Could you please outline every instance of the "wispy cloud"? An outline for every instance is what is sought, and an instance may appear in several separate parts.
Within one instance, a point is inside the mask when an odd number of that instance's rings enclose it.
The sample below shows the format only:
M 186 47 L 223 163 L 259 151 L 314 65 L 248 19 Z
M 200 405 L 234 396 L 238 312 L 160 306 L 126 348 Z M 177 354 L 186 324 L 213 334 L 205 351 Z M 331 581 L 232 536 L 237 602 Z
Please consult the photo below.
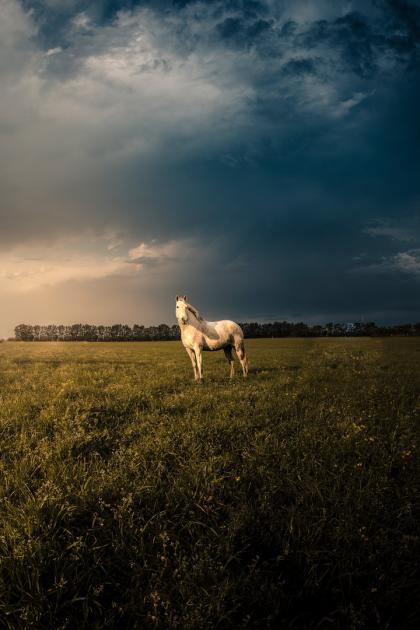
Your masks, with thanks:
M 372 262 L 366 265 L 361 266 L 354 270 L 359 273 L 370 274 L 393 274 L 397 273 L 411 276 L 417 279 L 420 279 L 420 249 L 414 249 L 412 250 L 404 251 L 388 257 L 383 256 L 380 260 Z
M 56 47 L 47 50 L 46 55 L 48 57 L 52 57 L 50 56 L 56 55 L 62 52 L 63 49 L 60 47 Z
M 359 92 L 354 94 L 349 98 L 344 100 L 339 103 L 333 108 L 332 115 L 337 118 L 341 118 L 349 114 L 352 109 L 361 103 L 371 95 L 368 93 L 363 93 Z
M 197 252 L 193 243 L 191 240 L 175 241 L 175 240 L 165 243 L 159 243 L 154 240 L 149 243 L 143 242 L 128 251 L 128 262 L 143 266 L 162 264 L 168 262 L 172 263 L 190 258 Z
M 407 251 L 398 253 L 394 258 L 394 264 L 396 268 L 400 271 L 420 278 L 420 248 L 415 250 Z
M 414 240 L 414 235 L 412 231 L 408 228 L 396 225 L 391 224 L 387 222 L 379 222 L 379 223 L 366 227 L 364 230 L 365 233 L 373 237 L 387 237 L 397 241 L 409 242 Z
M 129 269 L 123 258 L 107 255 L 100 251 L 96 253 L 86 253 L 74 245 L 81 245 L 71 242 L 56 245 L 47 249 L 36 246 L 19 247 L 6 254 L 0 254 L 0 289 L 12 292 L 29 292 L 34 291 L 44 286 L 55 286 L 70 281 L 83 281 L 103 278 L 120 273 L 128 273 Z
M 103 279 L 112 276 L 120 275 L 131 276 L 153 267 L 160 266 L 168 263 L 172 265 L 195 258 L 196 264 L 206 256 L 205 248 L 201 250 L 203 254 L 200 260 L 200 250 L 191 240 L 160 243 L 154 240 L 149 243 L 143 242 L 136 246 L 124 251 L 124 240 L 115 238 L 90 238 L 86 237 L 61 240 L 48 248 L 37 245 L 30 245 L 19 247 L 0 255 L 0 289 L 16 292 L 34 291 L 44 286 L 54 286 L 68 282 L 80 282 Z M 114 254 L 117 249 L 119 254 Z

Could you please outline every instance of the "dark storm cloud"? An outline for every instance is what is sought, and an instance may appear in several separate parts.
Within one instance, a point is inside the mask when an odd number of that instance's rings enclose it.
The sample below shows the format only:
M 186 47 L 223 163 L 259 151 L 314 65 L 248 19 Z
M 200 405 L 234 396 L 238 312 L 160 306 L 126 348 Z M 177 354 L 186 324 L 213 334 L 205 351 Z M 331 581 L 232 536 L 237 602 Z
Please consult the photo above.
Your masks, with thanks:
M 6 42 L 0 71 L 6 79 L 0 116 L 3 203 L 1 240 L 3 248 L 29 239 L 48 240 L 63 234 L 117 232 L 130 244 L 192 240 L 196 244 L 167 275 L 165 290 L 176 282 L 176 291 L 192 293 L 208 314 L 216 316 L 209 296 L 215 295 L 238 317 L 293 317 L 330 318 L 333 314 L 353 318 L 366 311 L 388 318 L 420 317 L 418 255 L 420 232 L 413 218 L 418 212 L 419 128 L 418 114 L 420 97 L 418 60 L 420 16 L 418 3 L 398 1 L 288 2 L 174 2 L 128 2 L 65 0 L 24 0 L 30 15 L 18 14 L 16 1 L 7 0 L 11 24 L 20 24 L 15 40 Z M 158 274 L 162 267 L 160 253 L 131 260 Z M 408 240 L 391 237 L 408 234 Z
M 317 70 L 317 59 L 307 58 L 300 58 L 298 59 L 292 59 L 283 65 L 281 70 L 284 75 L 292 76 L 297 77 L 301 75 L 305 75 L 316 74 Z
M 375 70 L 375 59 L 379 50 L 387 49 L 400 56 L 402 61 L 417 60 L 420 23 L 420 8 L 415 4 L 400 0 L 387 0 L 368 3 L 353 3 L 337 2 L 335 12 L 325 11 L 325 3 L 319 3 L 322 19 L 306 20 L 300 25 L 296 20 L 300 7 L 305 6 L 305 2 L 249 2 L 245 1 L 177 2 L 169 0 L 99 0 L 93 3 L 86 0 L 24 0 L 23 5 L 34 12 L 41 36 L 47 44 L 71 43 L 74 17 L 84 14 L 91 20 L 92 26 L 102 26 L 112 23 L 120 12 L 129 12 L 144 8 L 153 11 L 163 19 L 176 17 L 180 20 L 178 34 L 182 38 L 190 28 L 188 22 L 212 22 L 211 33 L 225 43 L 245 47 L 255 46 L 265 52 L 280 53 L 282 39 L 296 39 L 295 45 L 313 47 L 324 44 L 340 51 L 345 64 L 355 72 L 364 76 Z M 360 10 L 344 10 L 345 5 L 355 6 Z M 322 13 L 330 13 L 331 19 L 325 19 Z M 362 7 L 369 10 L 364 15 Z

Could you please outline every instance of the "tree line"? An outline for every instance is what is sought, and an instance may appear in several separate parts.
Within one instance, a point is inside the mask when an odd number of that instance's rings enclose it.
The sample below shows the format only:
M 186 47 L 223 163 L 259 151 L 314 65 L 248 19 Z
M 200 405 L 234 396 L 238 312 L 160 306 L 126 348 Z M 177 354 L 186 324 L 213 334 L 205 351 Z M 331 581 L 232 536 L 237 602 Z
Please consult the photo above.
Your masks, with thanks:
M 161 324 L 153 326 L 147 326 L 135 324 L 131 327 L 125 324 L 116 324 L 108 326 L 84 324 L 62 325 L 36 325 L 20 324 L 14 328 L 14 340 L 19 341 L 143 341 L 180 340 L 180 331 L 178 325 Z M 324 325 L 309 325 L 302 322 L 295 323 L 284 321 L 268 323 L 248 322 L 240 323 L 246 338 L 303 337 L 340 336 L 389 336 L 396 335 L 413 336 L 420 335 L 420 323 L 389 326 L 378 326 L 374 322 L 338 323 L 331 322 Z

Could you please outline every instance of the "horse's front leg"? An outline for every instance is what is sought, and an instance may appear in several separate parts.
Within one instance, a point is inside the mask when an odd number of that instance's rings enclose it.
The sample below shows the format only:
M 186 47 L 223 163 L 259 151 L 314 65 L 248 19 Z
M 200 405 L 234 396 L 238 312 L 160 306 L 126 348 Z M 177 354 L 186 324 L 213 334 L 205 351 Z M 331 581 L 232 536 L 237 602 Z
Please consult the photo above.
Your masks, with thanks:
M 203 377 L 202 368 L 202 348 L 198 347 L 193 350 L 195 350 L 195 354 L 199 378 L 201 381 Z
M 194 379 L 197 380 L 199 379 L 199 374 L 197 368 L 196 356 L 194 352 L 194 351 L 189 348 L 185 348 L 190 358 L 194 373 Z

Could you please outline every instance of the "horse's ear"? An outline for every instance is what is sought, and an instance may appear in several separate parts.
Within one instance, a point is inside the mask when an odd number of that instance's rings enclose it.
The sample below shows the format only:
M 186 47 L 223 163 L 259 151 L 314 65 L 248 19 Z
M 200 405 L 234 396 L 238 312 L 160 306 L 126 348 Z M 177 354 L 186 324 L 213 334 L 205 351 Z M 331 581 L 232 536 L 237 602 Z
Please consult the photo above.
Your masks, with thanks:
M 179 299 L 179 297 L 177 294 L 176 296 L 176 301 L 180 300 Z
M 184 302 L 185 301 L 187 301 L 187 297 L 185 294 L 183 297 Z

